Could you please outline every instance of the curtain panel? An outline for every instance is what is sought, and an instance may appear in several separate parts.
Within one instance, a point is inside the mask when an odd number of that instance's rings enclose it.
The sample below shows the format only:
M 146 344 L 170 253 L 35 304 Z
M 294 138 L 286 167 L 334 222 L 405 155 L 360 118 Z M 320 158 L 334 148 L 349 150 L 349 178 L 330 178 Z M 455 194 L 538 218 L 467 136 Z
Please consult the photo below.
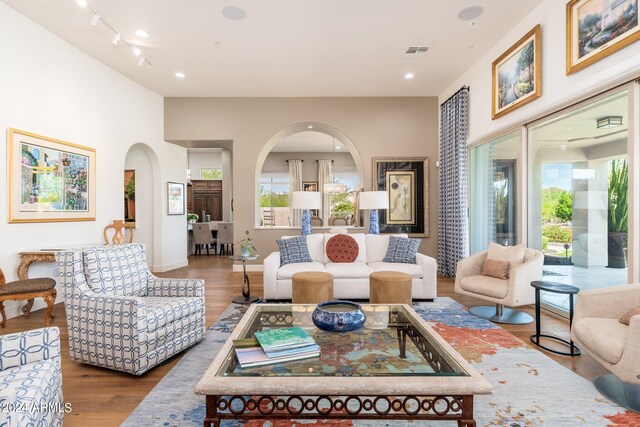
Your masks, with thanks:
M 329 225 L 329 220 L 331 213 L 331 194 L 324 192 L 324 185 L 333 182 L 333 165 L 332 160 L 318 160 L 318 173 L 319 189 L 322 193 L 322 210 L 320 215 L 323 220 L 324 226 Z
M 441 113 L 439 151 L 439 212 L 438 216 L 439 228 L 438 250 L 439 254 L 438 265 L 440 273 L 448 277 L 455 277 L 457 262 L 468 255 L 467 244 L 467 148 L 468 126 L 468 101 L 469 91 L 468 87 L 463 87 L 439 107 Z
M 302 160 L 289 160 L 289 180 L 290 186 L 289 201 L 290 201 L 289 205 L 291 206 L 291 198 L 292 192 L 297 191 L 302 191 Z M 290 218 L 290 225 L 294 227 L 301 225 L 301 210 L 294 210 L 290 208 L 289 210 Z

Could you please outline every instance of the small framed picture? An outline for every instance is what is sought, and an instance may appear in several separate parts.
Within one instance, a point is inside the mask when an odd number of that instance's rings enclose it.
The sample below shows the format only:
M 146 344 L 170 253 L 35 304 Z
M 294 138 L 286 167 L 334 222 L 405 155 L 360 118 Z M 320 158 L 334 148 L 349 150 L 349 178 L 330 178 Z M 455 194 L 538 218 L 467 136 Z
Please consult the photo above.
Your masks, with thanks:
M 537 25 L 492 63 L 492 119 L 496 119 L 526 104 L 541 96 L 541 26 Z
M 566 6 L 566 50 L 566 74 L 569 75 L 578 71 L 633 43 L 640 39 L 640 22 L 638 12 L 638 0 L 570 0 Z
M 168 215 L 185 215 L 185 199 L 184 190 L 185 188 L 183 183 L 168 182 L 167 187 L 167 195 L 168 211 Z
M 318 182 L 304 182 L 303 181 L 302 186 L 303 191 L 308 191 L 317 192 L 318 190 Z

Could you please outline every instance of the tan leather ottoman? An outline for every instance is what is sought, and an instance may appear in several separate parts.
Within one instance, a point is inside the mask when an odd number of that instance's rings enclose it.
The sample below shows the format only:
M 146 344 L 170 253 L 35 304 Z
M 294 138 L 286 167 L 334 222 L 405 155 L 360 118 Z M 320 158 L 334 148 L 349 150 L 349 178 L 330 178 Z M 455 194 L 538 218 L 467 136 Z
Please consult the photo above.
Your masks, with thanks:
M 292 304 L 316 304 L 321 302 L 333 300 L 333 275 L 325 272 L 299 272 L 292 275 Z
M 412 277 L 408 274 L 400 272 L 388 271 L 372 272 L 369 277 L 370 291 L 370 304 L 412 304 Z

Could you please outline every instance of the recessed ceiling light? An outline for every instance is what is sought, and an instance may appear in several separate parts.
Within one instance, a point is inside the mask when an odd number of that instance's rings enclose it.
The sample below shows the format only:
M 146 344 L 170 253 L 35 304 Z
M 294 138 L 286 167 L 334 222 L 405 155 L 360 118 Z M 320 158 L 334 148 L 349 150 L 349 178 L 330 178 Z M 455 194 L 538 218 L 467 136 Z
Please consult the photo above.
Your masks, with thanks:
M 467 21 L 475 19 L 479 17 L 483 12 L 483 8 L 480 6 L 470 6 L 460 11 L 457 16 L 459 20 Z
M 468 25 L 471 27 L 475 26 L 475 21 L 470 21 Z
M 81 7 L 86 7 L 87 5 L 87 1 L 85 0 L 76 0 L 77 5 Z
M 567 149 L 567 146 L 565 145 L 561 145 L 560 148 L 560 150 L 564 150 L 563 151 Z
M 218 47 L 221 46 L 222 43 L 219 41 L 215 41 L 214 44 L 214 46 Z
M 184 73 L 180 72 L 176 72 L 175 74 L 175 78 L 176 77 L 181 79 L 186 77 L 186 75 Z
M 312 125 L 308 125 L 307 128 L 309 129 L 313 129 L 313 126 Z
M 149 35 L 146 31 L 142 29 L 139 29 L 135 31 L 135 35 L 142 38 L 148 38 L 149 36 Z
M 475 48 L 475 47 L 474 45 L 470 45 L 465 49 L 470 50 L 471 50 Z
M 414 78 L 414 74 L 410 72 L 409 72 L 405 74 L 404 78 L 407 79 L 412 79 Z
M 338 150 L 342 148 L 340 146 L 336 146 L 337 151 Z
M 141 55 L 141 51 L 140 49 L 136 47 L 132 47 L 132 52 L 135 56 L 139 56 Z
M 225 6 L 221 11 L 223 15 L 224 16 L 229 19 L 234 20 L 242 20 L 247 16 L 246 12 L 242 9 L 236 6 Z

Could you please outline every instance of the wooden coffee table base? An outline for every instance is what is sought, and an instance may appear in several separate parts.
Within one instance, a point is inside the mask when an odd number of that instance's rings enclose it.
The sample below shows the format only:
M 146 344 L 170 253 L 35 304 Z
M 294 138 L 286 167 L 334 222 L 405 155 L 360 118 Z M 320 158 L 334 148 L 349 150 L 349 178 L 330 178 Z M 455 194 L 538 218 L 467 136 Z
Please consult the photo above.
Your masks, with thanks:
M 221 420 L 230 419 L 236 420 L 263 419 L 351 419 L 370 420 L 375 419 L 456 421 L 459 427 L 475 427 L 476 423 L 473 417 L 473 395 L 453 396 L 297 396 L 218 396 L 206 395 L 206 414 L 203 427 L 219 427 Z

